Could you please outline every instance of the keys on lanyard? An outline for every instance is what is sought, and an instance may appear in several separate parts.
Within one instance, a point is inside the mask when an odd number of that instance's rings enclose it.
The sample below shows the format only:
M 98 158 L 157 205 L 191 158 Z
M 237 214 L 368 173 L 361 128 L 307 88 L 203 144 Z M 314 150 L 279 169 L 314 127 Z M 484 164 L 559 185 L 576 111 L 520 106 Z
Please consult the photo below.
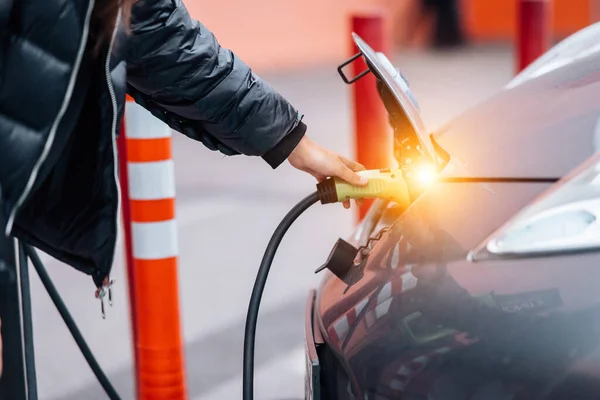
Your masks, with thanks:
M 102 286 L 96 290 L 96 297 L 100 299 L 101 307 L 101 314 L 103 319 L 106 319 L 105 307 L 104 298 L 108 296 L 108 302 L 110 307 L 112 307 L 112 287 L 116 280 L 107 278 Z

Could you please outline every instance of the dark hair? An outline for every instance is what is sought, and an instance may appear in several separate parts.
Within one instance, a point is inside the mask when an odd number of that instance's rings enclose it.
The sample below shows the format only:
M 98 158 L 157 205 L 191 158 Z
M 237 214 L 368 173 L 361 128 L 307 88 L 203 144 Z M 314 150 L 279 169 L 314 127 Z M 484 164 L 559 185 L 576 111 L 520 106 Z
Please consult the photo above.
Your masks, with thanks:
M 121 8 L 121 16 L 120 23 L 122 28 L 129 32 L 132 4 L 138 0 L 97 0 L 93 11 L 90 26 L 90 39 L 92 40 L 94 53 L 97 54 L 110 43 L 119 11 Z

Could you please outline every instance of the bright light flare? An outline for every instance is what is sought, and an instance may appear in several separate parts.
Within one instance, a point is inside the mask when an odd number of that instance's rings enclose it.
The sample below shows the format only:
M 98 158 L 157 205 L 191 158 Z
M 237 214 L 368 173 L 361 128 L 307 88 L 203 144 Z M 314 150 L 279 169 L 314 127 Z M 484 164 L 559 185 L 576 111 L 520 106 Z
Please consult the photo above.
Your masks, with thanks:
M 423 165 L 416 168 L 414 177 L 419 184 L 423 186 L 429 186 L 436 182 L 438 178 L 438 173 L 436 169 L 433 165 Z

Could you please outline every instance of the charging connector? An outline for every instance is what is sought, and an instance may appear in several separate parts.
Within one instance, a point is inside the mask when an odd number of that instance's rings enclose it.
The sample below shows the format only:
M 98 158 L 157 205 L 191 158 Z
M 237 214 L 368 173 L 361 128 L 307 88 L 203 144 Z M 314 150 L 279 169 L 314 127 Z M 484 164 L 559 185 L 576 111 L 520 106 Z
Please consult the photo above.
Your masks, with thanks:
M 404 178 L 402 169 L 381 169 L 379 170 L 371 170 L 361 171 L 357 174 L 368 178 L 368 184 L 364 186 L 354 186 L 338 178 L 329 178 L 317 184 L 317 191 L 321 204 L 327 204 L 341 202 L 352 199 L 368 199 L 375 198 L 391 200 L 400 204 L 410 204 L 410 196 L 408 186 Z

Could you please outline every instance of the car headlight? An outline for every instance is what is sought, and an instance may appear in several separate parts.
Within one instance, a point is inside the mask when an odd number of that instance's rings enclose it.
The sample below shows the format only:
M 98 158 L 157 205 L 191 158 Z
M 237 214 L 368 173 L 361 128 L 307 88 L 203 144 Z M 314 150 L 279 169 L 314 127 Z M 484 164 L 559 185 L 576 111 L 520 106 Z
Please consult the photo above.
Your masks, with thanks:
M 536 256 L 600 249 L 600 153 L 592 158 L 581 167 L 553 187 L 539 199 L 528 206 L 498 230 L 481 245 L 470 253 L 469 258 L 474 261 L 493 258 Z

